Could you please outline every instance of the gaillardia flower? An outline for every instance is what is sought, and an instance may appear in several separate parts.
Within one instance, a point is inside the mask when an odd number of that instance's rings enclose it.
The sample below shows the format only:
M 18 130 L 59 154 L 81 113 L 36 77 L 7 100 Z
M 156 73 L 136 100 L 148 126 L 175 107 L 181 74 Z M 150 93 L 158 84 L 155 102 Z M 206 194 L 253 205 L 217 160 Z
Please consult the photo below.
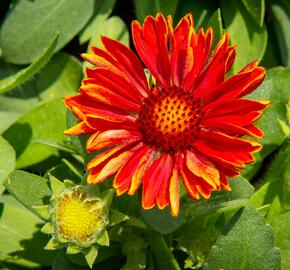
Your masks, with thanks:
M 69 135 L 92 134 L 87 142 L 87 152 L 103 151 L 86 165 L 89 172 L 88 181 L 91 184 L 99 183 L 115 174 L 113 185 L 119 195 L 125 193 L 132 195 L 143 185 L 142 204 L 144 209 L 150 209 L 156 205 L 160 208 L 170 205 L 172 215 L 178 215 L 179 203 L 179 182 L 182 181 L 190 197 L 195 200 L 201 196 L 206 199 L 210 197 L 212 191 L 223 189 L 230 190 L 227 178 L 240 175 L 239 169 L 254 161 L 253 153 L 261 149 L 261 145 L 252 140 L 241 138 L 245 135 L 258 138 L 263 136 L 263 132 L 253 125 L 269 102 L 265 101 L 254 101 L 242 98 L 258 87 L 264 79 L 265 69 L 257 66 L 257 62 L 251 62 L 236 75 L 225 77 L 235 61 L 236 47 L 229 45 L 229 36 L 226 32 L 213 50 L 213 31 L 211 27 L 205 32 L 201 28 L 196 34 L 191 14 L 184 16 L 174 30 L 171 17 L 164 18 L 160 13 L 155 17 L 147 16 L 142 27 L 136 20 L 132 24 L 132 34 L 136 51 L 150 73 L 149 78 L 146 77 L 142 64 L 134 52 L 119 42 L 102 36 L 103 49 L 91 46 L 91 54 L 83 54 L 83 58 L 96 67 L 86 69 L 86 77 L 83 81 L 78 95 L 65 98 L 65 104 L 73 112 L 80 122 L 65 132 Z

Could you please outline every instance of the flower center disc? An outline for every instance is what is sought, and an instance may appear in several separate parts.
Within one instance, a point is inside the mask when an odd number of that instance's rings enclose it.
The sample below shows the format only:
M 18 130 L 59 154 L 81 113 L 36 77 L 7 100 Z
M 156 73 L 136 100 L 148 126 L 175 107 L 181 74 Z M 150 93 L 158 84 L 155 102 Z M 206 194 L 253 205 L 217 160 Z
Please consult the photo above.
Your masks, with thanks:
M 139 115 L 139 121 L 144 140 L 148 144 L 160 148 L 165 152 L 174 152 L 190 148 L 192 146 L 195 135 L 199 127 L 201 101 L 199 100 L 195 101 L 192 94 L 185 92 L 178 88 L 174 87 L 166 91 L 166 90 L 153 87 L 150 96 L 145 100 L 141 111 Z
M 81 197 L 82 197 L 80 192 L 74 192 L 70 194 L 64 194 L 61 198 L 56 207 L 56 216 L 57 230 L 61 237 L 73 242 L 80 244 L 85 244 L 89 242 L 96 234 L 99 230 L 100 220 L 99 210 L 95 208 L 93 203 L 89 202 L 84 202 Z

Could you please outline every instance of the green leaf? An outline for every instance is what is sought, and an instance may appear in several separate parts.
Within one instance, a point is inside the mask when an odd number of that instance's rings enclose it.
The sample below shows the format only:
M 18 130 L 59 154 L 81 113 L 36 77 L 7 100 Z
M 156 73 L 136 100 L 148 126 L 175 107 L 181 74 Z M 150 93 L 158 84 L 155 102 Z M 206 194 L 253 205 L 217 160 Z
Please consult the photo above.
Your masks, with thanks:
M 276 217 L 272 224 L 272 228 L 275 238 L 275 244 L 280 248 L 281 256 L 281 268 L 282 270 L 286 270 L 289 268 L 290 258 L 290 226 L 289 228 L 290 220 L 290 213 L 289 211 L 285 213 Z
M 207 28 L 212 26 L 214 34 L 213 47 L 215 47 L 222 36 L 223 32 L 222 19 L 221 14 L 221 10 L 219 9 L 217 9 L 213 14 L 209 20 L 207 26 Z
M 211 198 L 207 200 L 191 201 L 187 202 L 183 207 L 188 216 L 199 219 L 201 216 L 205 216 L 214 213 L 221 213 L 238 209 L 244 206 L 248 203 L 248 198 L 250 198 L 253 193 L 254 189 L 252 185 L 243 177 L 238 177 L 229 179 L 229 183 L 232 190 L 229 192 L 224 190 L 213 192 Z
M 248 94 L 247 98 L 257 100 L 270 100 L 272 103 L 270 107 L 266 109 L 261 119 L 257 121 L 257 126 L 261 128 L 265 132 L 265 137 L 258 141 L 264 145 L 264 147 L 261 152 L 263 158 L 269 154 L 281 145 L 285 139 L 285 135 L 283 133 L 279 124 L 278 119 L 283 121 L 287 121 L 286 103 L 288 103 L 290 87 L 290 69 L 286 68 L 279 67 L 268 70 L 266 78 L 264 82 L 259 88 L 249 95 Z
M 84 250 L 84 254 L 86 261 L 90 268 L 92 268 L 93 264 L 96 259 L 98 255 L 98 246 L 93 246 L 91 247 L 85 251 Z
M 1 187 L 6 177 L 14 170 L 15 166 L 15 152 L 8 142 L 1 137 L 0 138 L 0 165 L 1 163 L 0 170 L 0 196 L 1 194 L 1 188 L 3 192 L 3 189 Z
M 158 270 L 180 270 L 180 268 L 175 258 L 166 243 L 163 236 L 159 234 L 152 232 L 151 232 L 150 236 L 151 248 L 156 264 Z
M 277 35 L 278 42 L 280 49 L 282 63 L 286 66 L 290 67 L 290 30 L 289 32 L 290 24 L 290 6 L 289 1 L 285 0 L 274 0 L 276 1 L 271 1 L 271 5 L 270 7 L 272 12 L 274 27 L 276 31 Z
M 94 28 L 91 34 L 90 44 L 100 47 L 102 46 L 102 44 L 100 40 L 101 36 L 103 35 L 110 38 L 115 39 L 128 46 L 129 46 L 129 34 L 126 25 L 120 17 L 114 16 L 106 20 L 100 25 L 96 25 L 96 28 Z
M 141 215 L 149 226 L 156 231 L 162 234 L 168 234 L 176 230 L 181 226 L 184 221 L 184 217 L 182 213 L 180 213 L 178 217 L 172 217 L 168 207 L 163 210 L 158 210 L 160 209 L 155 208 L 148 210 L 141 210 Z
M 109 246 L 110 242 L 109 236 L 107 230 L 104 230 L 102 234 L 98 237 L 97 242 L 99 245 L 104 246 Z
M 137 15 L 137 19 L 141 22 L 143 22 L 146 16 L 151 15 L 155 16 L 157 12 L 162 12 L 165 16 L 168 15 L 174 16 L 179 0 L 173 0 L 175 1 L 169 0 L 149 0 L 145 1 L 141 0 L 134 0 L 136 15 Z
M 38 143 L 37 140 L 42 139 L 50 140 L 61 143 L 66 138 L 63 132 L 66 128 L 65 119 L 66 110 L 61 99 L 55 99 L 38 107 L 32 110 L 22 117 L 5 132 L 2 136 L 12 145 L 16 152 L 17 159 L 16 168 L 22 168 L 37 163 L 45 159 L 51 155 L 56 151 L 54 148 Z
M 31 65 L 15 74 L 8 77 L 0 80 L 0 94 L 2 94 L 14 88 L 23 83 L 29 79 L 43 67 L 45 66 L 52 56 L 53 55 L 53 51 L 55 47 L 57 42 L 58 34 L 56 34 L 50 42 L 48 46 L 43 52 Z
M 34 61 L 46 47 L 48 43 L 58 30 L 60 34 L 56 47 L 55 51 L 59 50 L 67 44 L 85 25 L 93 14 L 95 0 L 49 0 L 45 2 L 41 1 L 20 0 L 14 3 L 13 7 L 8 14 L 3 23 L 0 35 L 0 40 L 4 59 L 9 62 L 19 64 L 26 64 Z
M 24 208 L 21 208 L 10 203 L 5 203 L 1 202 L 0 205 L 1 212 L 0 225 L 0 253 L 8 254 L 16 251 L 20 251 L 22 249 L 21 245 L 21 241 L 23 240 L 32 238 L 34 233 L 38 230 L 37 225 L 41 223 L 41 220 L 36 216 Z M 5 200 L 2 196 L 1 201 Z
M 146 256 L 146 252 L 144 250 L 142 251 L 136 252 L 128 254 L 127 257 L 125 265 L 120 269 L 122 270 L 142 270 L 146 268 L 147 260 Z
M 262 117 L 256 123 L 257 126 L 263 130 L 265 134 L 264 138 L 258 140 L 264 147 L 260 152 L 255 154 L 256 160 L 256 164 L 250 164 L 243 170 L 243 174 L 246 178 L 251 179 L 255 175 L 262 163 L 263 159 L 270 154 L 281 145 L 286 138 L 286 136 L 280 126 L 279 121 L 287 122 L 287 106 L 289 97 L 290 85 L 290 69 L 288 68 L 276 67 L 278 68 L 269 69 L 265 80 L 259 88 L 249 95 L 247 95 L 247 98 L 255 100 L 269 100 L 273 103 L 264 112 Z
M 204 1 L 196 0 L 183 0 L 179 2 L 176 12 L 175 19 L 175 23 L 177 24 L 180 19 L 185 15 L 188 13 L 192 13 L 194 20 L 194 25 L 196 30 L 197 30 L 201 27 L 205 27 L 209 25 L 209 21 L 213 15 L 215 11 L 215 5 L 213 5 L 212 0 L 202 0 Z
M 103 28 L 101 27 L 100 27 L 109 16 L 111 13 L 115 4 L 116 0 L 107 0 L 105 1 L 97 1 L 97 5 L 95 9 L 95 13 L 92 19 L 81 33 L 79 36 L 79 40 L 81 44 L 82 44 L 90 40 L 93 36 L 97 34 L 98 33 L 94 31 Z
M 281 258 L 281 270 L 287 270 L 289 269 L 290 261 L 290 250 L 280 250 Z
M 62 250 L 61 250 L 55 258 L 55 259 L 52 266 L 52 270 L 86 270 L 88 269 L 87 266 L 80 266 L 75 264 L 66 256 L 65 249 L 64 249 Z
M 110 210 L 110 215 L 109 219 L 110 223 L 110 226 L 113 226 L 125 221 L 129 219 L 130 218 L 126 215 L 118 211 L 111 209 Z
M 0 207 L 3 211 L 1 211 L 0 226 L 0 235 L 1 239 L 0 244 L 0 257 L 5 261 L 29 267 L 38 267 L 41 265 L 51 265 L 52 261 L 55 256 L 54 252 L 43 251 L 43 248 L 47 241 L 47 236 L 38 231 L 42 221 L 36 216 L 20 204 L 10 195 L 3 195 L 1 200 L 4 204 L 2 209 L 2 203 Z M 7 255 L 8 251 L 10 255 Z M 12 249 L 14 250 L 12 254 Z M 4 247 L 4 250 L 1 248 Z
M 267 214 L 266 218 L 268 222 L 272 222 L 282 213 L 287 210 L 290 210 L 290 190 L 289 186 L 290 180 L 290 175 L 287 174 L 287 170 L 289 166 L 290 162 L 290 144 L 286 141 L 279 151 L 274 160 L 270 164 L 267 169 L 263 177 L 267 181 L 259 190 L 255 192 L 250 201 L 251 204 L 256 207 L 262 207 L 263 205 L 270 204 Z
M 233 68 L 234 73 L 238 72 L 241 69 L 247 64 L 251 61 L 256 60 L 260 61 L 264 54 L 266 48 L 267 40 L 267 33 L 265 25 L 262 27 L 258 26 L 242 4 L 238 1 L 232 1 L 230 6 L 226 0 L 222 0 L 221 3 L 222 14 L 225 27 L 231 38 L 231 43 L 237 45 L 237 54 Z
M 70 55 L 63 53 L 59 53 L 52 57 L 49 63 L 32 79 L 12 90 L 4 96 L 5 95 L 0 96 L 0 129 L 1 133 L 6 129 L 24 114 L 28 112 L 32 109 L 55 98 L 61 98 L 66 95 L 70 95 L 74 94 L 79 86 L 81 78 L 81 67 L 80 62 Z M 1 65 L 0 61 L 0 72 L 4 71 L 8 69 L 8 65 Z M 14 74 L 16 71 L 12 70 Z M 6 118 L 7 115 L 9 119 Z
M 9 192 L 13 196 L 26 207 L 33 212 L 37 213 L 33 207 L 34 206 L 40 206 L 48 203 L 49 199 L 51 195 L 51 191 L 48 184 L 48 180 L 39 176 L 34 175 L 27 172 L 17 170 L 10 174 L 6 181 L 5 186 Z
M 264 21 L 265 5 L 264 0 L 242 0 L 242 2 L 258 26 L 262 26 Z
M 233 218 L 230 224 L 225 229 L 222 235 L 220 235 L 211 250 L 206 263 L 203 269 L 206 270 L 214 269 L 257 270 L 272 269 L 270 270 L 280 269 L 280 257 L 279 250 L 274 247 L 274 238 L 269 226 L 266 226 L 263 217 L 252 207 L 248 206 L 239 211 Z

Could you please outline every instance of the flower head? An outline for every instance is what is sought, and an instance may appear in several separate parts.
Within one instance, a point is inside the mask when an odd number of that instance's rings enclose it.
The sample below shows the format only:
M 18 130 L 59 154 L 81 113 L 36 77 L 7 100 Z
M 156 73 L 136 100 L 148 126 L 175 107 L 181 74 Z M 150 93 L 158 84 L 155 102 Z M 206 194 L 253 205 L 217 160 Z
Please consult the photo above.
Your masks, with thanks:
M 246 164 L 254 162 L 253 153 L 261 149 L 261 145 L 252 140 L 241 138 L 245 135 L 260 139 L 264 133 L 253 125 L 269 102 L 265 101 L 254 101 L 242 98 L 261 85 L 265 75 L 265 69 L 257 66 L 257 62 L 251 62 L 237 74 L 229 77 L 225 76 L 231 68 L 235 59 L 236 47 L 229 45 L 229 35 L 225 33 L 215 48 L 212 49 L 213 31 L 211 27 L 205 32 L 201 28 L 196 34 L 191 14 L 184 16 L 174 30 L 170 15 L 166 21 L 161 13 L 155 17 L 147 16 L 142 27 L 136 20 L 132 24 L 132 34 L 136 51 L 150 73 L 150 77 L 147 81 L 142 64 L 134 52 L 117 41 L 102 36 L 103 49 L 91 46 L 91 54 L 83 54 L 83 58 L 96 67 L 86 69 L 86 77 L 83 81 L 78 95 L 65 98 L 65 103 L 79 120 L 78 124 L 65 132 L 69 135 L 92 134 L 87 142 L 87 152 L 105 150 L 86 165 L 89 172 L 88 183 L 99 183 L 115 174 L 113 185 L 119 195 L 126 192 L 132 196 L 142 184 L 142 205 L 146 210 L 156 205 L 161 209 L 169 205 L 173 216 L 178 215 L 179 203 L 179 182 L 182 181 L 190 197 L 195 200 L 201 196 L 206 199 L 210 197 L 212 191 L 223 189 L 230 190 L 227 178 L 240 175 L 239 168 L 244 168 Z
M 113 197 L 114 191 L 113 189 L 100 193 L 96 189 L 89 186 L 84 186 L 76 185 L 71 181 L 66 179 L 63 183 L 50 174 L 49 178 L 52 194 L 49 205 L 37 206 L 34 207 L 41 217 L 42 217 L 48 222 L 40 229 L 44 233 L 51 234 L 52 237 L 45 247 L 47 249 L 58 249 L 67 246 L 67 254 L 83 253 L 83 254 L 90 268 L 98 254 L 99 246 L 109 246 L 109 236 L 107 230 L 107 226 L 113 226 L 129 218 L 118 211 L 110 209 L 110 205 Z

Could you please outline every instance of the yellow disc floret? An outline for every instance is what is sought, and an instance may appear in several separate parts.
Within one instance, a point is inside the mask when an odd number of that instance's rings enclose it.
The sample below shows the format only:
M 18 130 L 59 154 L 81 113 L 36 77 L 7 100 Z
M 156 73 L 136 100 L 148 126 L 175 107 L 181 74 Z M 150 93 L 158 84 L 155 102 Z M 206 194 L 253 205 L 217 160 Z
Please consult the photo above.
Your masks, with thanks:
M 63 239 L 81 246 L 86 246 L 103 230 L 106 225 L 106 223 L 101 215 L 102 207 L 98 207 L 99 203 L 94 200 L 92 200 L 85 198 L 83 192 L 79 189 L 68 192 L 63 192 L 60 197 L 55 207 L 55 221 L 57 236 Z

